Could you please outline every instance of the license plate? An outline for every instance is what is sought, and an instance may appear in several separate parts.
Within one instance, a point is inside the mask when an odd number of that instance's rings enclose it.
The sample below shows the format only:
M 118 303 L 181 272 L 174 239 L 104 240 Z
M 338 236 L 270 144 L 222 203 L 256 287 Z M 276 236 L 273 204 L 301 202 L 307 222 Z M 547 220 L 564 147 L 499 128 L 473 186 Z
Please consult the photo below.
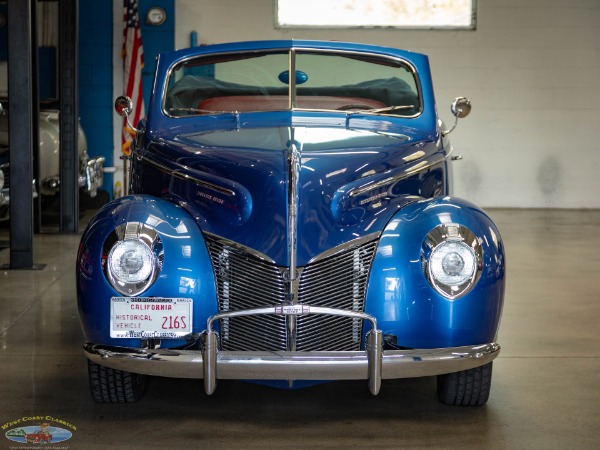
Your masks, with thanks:
M 110 337 L 116 338 L 166 339 L 176 338 L 188 335 L 192 332 L 192 298 L 153 298 L 131 297 L 111 297 L 111 320 Z

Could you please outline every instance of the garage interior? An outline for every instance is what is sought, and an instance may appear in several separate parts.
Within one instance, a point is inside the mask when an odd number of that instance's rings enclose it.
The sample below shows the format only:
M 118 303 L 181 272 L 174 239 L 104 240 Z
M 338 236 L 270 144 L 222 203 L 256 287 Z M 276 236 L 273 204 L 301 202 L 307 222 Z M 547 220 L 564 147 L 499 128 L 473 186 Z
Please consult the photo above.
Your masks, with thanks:
M 110 47 L 108 71 L 118 73 L 122 2 L 114 0 L 107 10 L 91 11 L 88 2 L 60 1 L 64 22 L 60 24 L 59 72 L 63 175 L 59 204 L 51 220 L 31 204 L 32 158 L 21 157 L 22 176 L 11 173 L 11 219 L 0 224 L 0 424 L 7 430 L 15 420 L 34 417 L 59 419 L 76 427 L 67 448 L 503 448 L 598 448 L 600 410 L 600 336 L 596 325 L 600 318 L 600 177 L 600 150 L 596 133 L 600 108 L 600 5 L 596 0 L 519 2 L 514 0 L 478 1 L 476 30 L 310 29 L 283 30 L 274 26 L 272 0 L 233 1 L 191 0 L 140 2 L 140 13 L 157 4 L 173 15 L 173 47 L 189 47 L 191 32 L 203 43 L 282 38 L 325 39 L 371 43 L 405 48 L 430 55 L 439 115 L 449 122 L 449 100 L 463 94 L 473 100 L 473 112 L 452 135 L 453 144 L 464 158 L 454 166 L 455 194 L 484 207 L 501 231 L 507 254 L 507 288 L 499 338 L 503 350 L 495 363 L 490 401 L 481 408 L 449 407 L 436 402 L 434 378 L 385 380 L 379 396 L 371 396 L 364 381 L 339 381 L 296 391 L 283 391 L 239 381 L 221 381 L 214 395 L 204 395 L 201 381 L 151 378 L 146 396 L 136 404 L 95 404 L 90 396 L 75 294 L 75 261 L 79 237 L 98 205 L 81 201 L 71 167 L 75 166 L 76 124 L 78 115 L 88 137 L 90 154 L 100 153 L 92 137 L 107 130 L 92 130 L 95 116 L 111 126 L 113 94 L 89 110 L 89 93 L 71 89 L 75 80 L 63 75 L 90 62 L 81 53 L 102 45 Z M 30 83 L 31 93 L 18 92 L 21 104 L 10 94 L 9 109 L 31 124 L 30 131 L 11 138 L 11 145 L 34 146 L 38 103 Z M 34 37 L 15 41 L 9 33 L 8 71 L 26 72 L 31 62 L 10 55 L 26 53 Z M 81 37 L 93 14 L 110 22 L 108 43 Z M 20 18 L 22 30 L 29 31 L 28 15 L 36 1 L 10 1 L 7 18 Z M 111 165 L 118 166 L 112 130 L 107 136 Z M 116 175 L 108 174 L 105 197 L 113 198 Z

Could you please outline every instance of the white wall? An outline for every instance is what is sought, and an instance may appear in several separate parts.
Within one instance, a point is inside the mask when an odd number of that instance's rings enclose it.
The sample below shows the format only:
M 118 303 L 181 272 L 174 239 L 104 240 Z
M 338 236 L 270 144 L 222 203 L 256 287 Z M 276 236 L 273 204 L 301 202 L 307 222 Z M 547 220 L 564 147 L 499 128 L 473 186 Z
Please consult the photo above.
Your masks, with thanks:
M 380 29 L 346 30 L 280 30 L 273 27 L 274 0 L 176 0 L 176 48 L 188 47 L 190 31 L 197 31 L 200 44 L 247 40 L 291 38 L 345 40 L 393 46 L 424 53 L 430 56 L 439 111 L 446 122 L 452 122 L 448 104 L 458 95 L 470 96 L 474 106 L 472 114 L 461 122 L 452 136 L 457 152 L 465 157 L 455 165 L 455 194 L 486 207 L 527 207 L 600 208 L 600 72 L 600 0 L 478 0 L 477 31 L 428 31 Z

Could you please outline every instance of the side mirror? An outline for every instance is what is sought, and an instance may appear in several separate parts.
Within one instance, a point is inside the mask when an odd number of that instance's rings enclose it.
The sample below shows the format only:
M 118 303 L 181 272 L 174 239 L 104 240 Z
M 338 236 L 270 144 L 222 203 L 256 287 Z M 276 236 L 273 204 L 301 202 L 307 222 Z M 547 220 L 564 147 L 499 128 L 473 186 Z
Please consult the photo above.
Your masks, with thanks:
M 463 118 L 468 116 L 471 111 L 472 105 L 469 99 L 465 97 L 458 97 L 451 103 L 451 111 L 453 115 L 457 118 Z
M 117 114 L 123 117 L 127 117 L 132 112 L 133 108 L 132 99 L 127 96 L 119 96 L 115 101 L 114 107 Z
M 455 122 L 451 129 L 442 131 L 442 135 L 445 136 L 452 132 L 456 128 L 458 121 L 458 119 L 463 118 L 469 115 L 471 111 L 472 105 L 469 99 L 465 97 L 458 97 L 454 99 L 451 105 L 451 111 L 455 118 Z
M 137 133 L 138 131 L 132 124 L 129 119 L 129 115 L 133 112 L 133 104 L 131 99 L 127 96 L 119 96 L 115 101 L 114 107 L 117 114 L 121 116 L 126 118 L 127 124 L 130 129 Z

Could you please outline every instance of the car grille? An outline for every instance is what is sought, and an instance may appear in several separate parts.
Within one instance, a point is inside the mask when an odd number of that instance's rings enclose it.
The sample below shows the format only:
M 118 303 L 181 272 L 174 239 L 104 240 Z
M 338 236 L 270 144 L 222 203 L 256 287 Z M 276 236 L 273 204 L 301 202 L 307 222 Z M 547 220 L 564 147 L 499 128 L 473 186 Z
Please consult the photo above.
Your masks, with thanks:
M 284 303 L 286 296 L 286 285 L 282 268 L 257 256 L 253 252 L 235 244 L 212 237 L 205 237 L 212 262 L 217 284 L 219 312 L 271 306 Z M 302 268 L 298 290 L 298 302 L 308 305 L 363 312 L 369 272 L 377 244 L 375 239 L 319 260 Z M 291 344 L 286 316 L 268 315 L 255 315 L 220 319 L 220 340 L 222 350 L 263 350 L 272 351 L 289 349 Z M 360 350 L 363 320 L 353 318 L 312 314 L 297 317 L 295 324 L 295 349 L 299 351 L 309 351 Z

